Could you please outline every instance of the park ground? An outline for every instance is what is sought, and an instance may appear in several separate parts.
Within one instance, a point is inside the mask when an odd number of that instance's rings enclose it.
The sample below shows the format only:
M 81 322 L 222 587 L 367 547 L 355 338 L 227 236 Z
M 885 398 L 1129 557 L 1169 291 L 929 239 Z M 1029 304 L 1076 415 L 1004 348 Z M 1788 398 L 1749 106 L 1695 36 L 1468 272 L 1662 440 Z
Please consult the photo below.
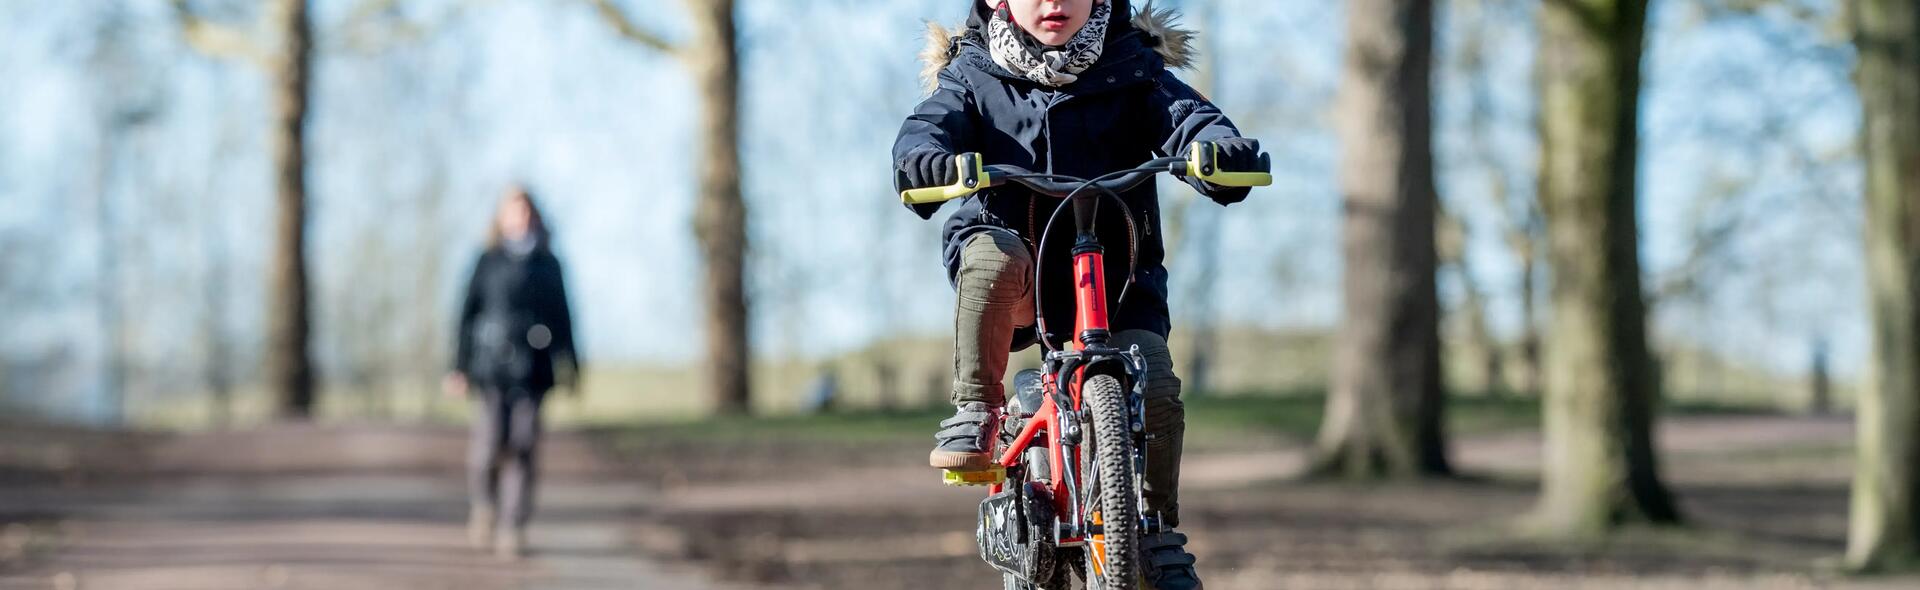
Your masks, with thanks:
M 896 412 L 684 422 L 578 429 L 556 434 L 543 455 L 548 478 L 528 560 L 505 564 L 464 547 L 460 460 L 464 436 L 457 427 L 372 424 L 283 425 L 208 434 L 122 433 L 15 424 L 0 430 L 0 589 L 292 588 L 661 588 L 665 589 L 900 588 L 931 590 L 998 587 L 971 544 L 977 489 L 945 488 L 922 463 L 936 413 Z M 1840 577 L 1833 563 L 1844 547 L 1852 430 L 1846 417 L 1810 417 L 1678 407 L 1662 423 L 1663 466 L 1690 519 L 1682 529 L 1633 529 L 1605 542 L 1565 543 L 1526 538 L 1510 525 L 1532 505 L 1538 461 L 1537 406 L 1526 400 L 1459 399 L 1450 413 L 1462 479 L 1366 485 L 1300 480 L 1304 445 L 1318 419 L 1317 398 L 1199 398 L 1190 402 L 1189 454 L 1183 474 L 1183 517 L 1211 589 L 1460 588 L 1914 588 L 1920 577 Z

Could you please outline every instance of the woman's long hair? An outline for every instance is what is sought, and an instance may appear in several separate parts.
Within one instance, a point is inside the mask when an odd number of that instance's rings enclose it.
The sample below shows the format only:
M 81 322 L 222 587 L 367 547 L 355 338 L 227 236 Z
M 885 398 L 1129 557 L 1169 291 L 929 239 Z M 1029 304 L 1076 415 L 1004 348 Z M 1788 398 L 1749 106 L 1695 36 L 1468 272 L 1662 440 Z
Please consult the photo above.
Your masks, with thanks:
M 513 185 L 495 208 L 494 215 L 490 218 L 486 246 L 489 250 L 501 247 L 505 240 L 499 220 L 499 213 L 511 202 L 517 199 L 524 203 L 529 211 L 528 234 L 535 242 L 535 249 L 545 249 L 550 245 L 552 236 L 535 197 L 524 185 Z

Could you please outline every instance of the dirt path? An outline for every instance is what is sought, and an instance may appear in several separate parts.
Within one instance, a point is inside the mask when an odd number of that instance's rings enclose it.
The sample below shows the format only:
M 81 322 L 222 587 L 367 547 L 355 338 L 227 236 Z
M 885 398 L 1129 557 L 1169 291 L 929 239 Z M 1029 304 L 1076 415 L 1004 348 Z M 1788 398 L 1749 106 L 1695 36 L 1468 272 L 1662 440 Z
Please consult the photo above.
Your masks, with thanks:
M 668 488 L 662 498 L 662 509 L 678 511 L 711 511 L 782 508 L 805 509 L 838 508 L 894 502 L 935 502 L 979 497 L 977 491 L 940 485 L 937 474 L 920 466 L 922 450 L 902 449 L 896 460 L 869 467 L 809 469 L 793 469 L 791 477 L 754 479 L 708 484 L 694 482 Z M 1666 455 L 1851 444 L 1852 424 L 1847 418 L 1790 418 L 1771 416 L 1686 417 L 1666 419 L 1658 441 Z M 1191 453 L 1182 466 L 1182 489 L 1198 491 L 1226 490 L 1298 476 L 1306 467 L 1307 449 L 1290 446 L 1249 452 Z M 1540 436 L 1537 431 L 1468 438 L 1457 443 L 1453 456 L 1459 469 L 1477 473 L 1525 473 L 1537 471 L 1540 461 Z
M 924 446 L 906 441 L 818 447 L 771 439 L 716 449 L 709 443 L 636 452 L 634 478 L 608 464 L 583 437 L 557 435 L 545 452 L 548 479 L 528 561 L 501 563 L 464 547 L 460 456 L 464 437 L 456 430 L 381 427 L 281 428 L 257 432 L 170 437 L 0 429 L 0 590 L 35 589 L 445 588 L 458 590 L 643 588 L 722 590 L 713 579 L 816 588 L 966 589 L 993 586 L 970 539 L 975 489 L 946 488 L 923 467 Z M 1920 580 L 1839 580 L 1823 577 L 1815 563 L 1838 553 L 1844 534 L 1849 423 L 1843 419 L 1686 417 L 1667 420 L 1660 435 L 1669 474 L 1697 525 L 1691 532 L 1634 535 L 1613 546 L 1570 551 L 1534 546 L 1476 528 L 1526 509 L 1535 490 L 1522 480 L 1503 479 L 1408 486 L 1362 487 L 1288 482 L 1305 463 L 1303 449 L 1281 445 L 1254 452 L 1194 452 L 1184 469 L 1186 518 L 1211 586 L 1219 590 L 1289 588 L 1908 588 Z M 1526 474 L 1539 466 L 1538 435 L 1521 433 L 1461 440 L 1454 456 L 1470 472 Z
M 1657 437 L 1663 456 L 1704 453 L 1736 453 L 1746 451 L 1817 446 L 1850 445 L 1853 439 L 1852 421 L 1843 417 L 1809 418 L 1770 416 L 1739 416 L 1735 417 L 1675 417 L 1664 419 Z M 1257 481 L 1284 479 L 1299 475 L 1306 467 L 1306 448 L 1287 448 L 1256 452 L 1199 456 L 1182 467 L 1183 486 L 1198 489 L 1226 489 Z M 1541 437 L 1537 430 L 1467 438 L 1456 443 L 1452 457 L 1458 469 L 1478 473 L 1509 474 L 1537 472 L 1541 459 Z
M 525 588 L 556 589 L 641 588 L 707 590 L 733 588 L 713 583 L 696 570 L 646 561 L 632 545 L 633 524 L 655 494 L 619 475 L 578 436 L 556 435 L 543 453 L 548 478 L 542 490 L 540 513 L 530 533 L 531 556 L 518 563 L 504 563 L 466 547 L 463 529 L 465 502 L 460 470 L 465 435 L 456 430 L 371 427 L 283 427 L 253 432 L 175 437 L 83 438 L 51 443 L 18 434 L 0 441 L 0 456 L 31 460 L 27 453 L 44 453 L 74 476 L 18 477 L 0 488 L 0 537 L 13 537 L 13 560 L 0 550 L 0 589 L 114 590 L 121 589 L 393 588 L 483 590 Z M 90 470 L 91 466 L 114 461 L 137 464 Z
M 1676 417 L 1664 421 L 1660 435 L 1666 472 L 1692 521 L 1688 529 L 1632 531 L 1601 546 L 1574 547 L 1528 542 L 1499 526 L 1531 507 L 1537 488 L 1528 480 L 1541 462 L 1537 432 L 1460 439 L 1453 453 L 1462 470 L 1497 477 L 1395 486 L 1360 486 L 1289 480 L 1305 466 L 1305 449 L 1280 443 L 1258 451 L 1190 451 L 1183 472 L 1184 531 L 1191 534 L 1209 585 L 1217 590 L 1336 589 L 1654 588 L 1883 589 L 1920 587 L 1920 578 L 1836 579 L 1826 564 L 1843 550 L 1852 430 L 1847 419 L 1756 417 Z M 964 590 L 993 586 L 992 574 L 978 559 L 971 535 L 978 489 L 945 488 L 921 463 L 926 448 L 917 441 L 815 449 L 783 440 L 718 450 L 660 448 L 635 450 L 635 458 L 674 457 L 698 464 L 700 472 L 655 474 L 662 487 L 657 518 L 671 538 L 650 546 L 671 556 L 696 559 L 730 579 L 794 582 L 810 588 L 913 588 L 917 590 Z

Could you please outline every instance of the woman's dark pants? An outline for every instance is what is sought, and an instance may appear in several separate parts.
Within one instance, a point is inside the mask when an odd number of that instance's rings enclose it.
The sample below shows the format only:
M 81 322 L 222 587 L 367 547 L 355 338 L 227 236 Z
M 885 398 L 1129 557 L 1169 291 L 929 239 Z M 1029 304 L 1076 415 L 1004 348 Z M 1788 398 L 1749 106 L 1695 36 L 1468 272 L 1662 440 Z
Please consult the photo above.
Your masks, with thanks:
M 541 431 L 540 408 L 541 396 L 516 389 L 503 392 L 496 390 L 479 390 L 475 396 L 468 461 L 470 498 L 476 508 L 492 510 L 498 515 L 498 530 L 524 529 L 531 516 L 536 482 L 536 450 Z

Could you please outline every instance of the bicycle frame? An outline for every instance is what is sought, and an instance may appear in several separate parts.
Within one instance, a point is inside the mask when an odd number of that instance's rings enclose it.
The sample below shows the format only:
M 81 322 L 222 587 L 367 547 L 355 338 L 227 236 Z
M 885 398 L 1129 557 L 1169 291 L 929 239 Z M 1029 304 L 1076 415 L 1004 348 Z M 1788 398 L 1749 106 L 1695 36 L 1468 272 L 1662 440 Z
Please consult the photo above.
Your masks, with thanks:
M 979 190 L 1008 182 L 1018 182 L 1037 192 L 1067 199 L 1060 207 L 1071 207 L 1075 233 L 1072 253 L 1075 309 L 1072 339 L 1063 350 L 1056 350 L 1046 337 L 1040 402 L 996 459 L 995 471 L 1025 474 L 1013 483 L 1042 485 L 1052 502 L 1052 547 L 1083 547 L 1095 574 L 1106 571 L 1101 517 L 1082 478 L 1097 466 L 1082 465 L 1081 446 L 1089 443 L 1081 389 L 1090 377 L 1103 374 L 1117 376 L 1128 395 L 1135 475 L 1144 473 L 1144 401 L 1145 363 L 1137 348 L 1122 351 L 1108 346 L 1110 331 L 1104 251 L 1095 230 L 1101 199 L 1118 195 L 1163 172 L 1206 180 L 1223 186 L 1266 186 L 1272 179 L 1266 172 L 1226 172 L 1215 166 L 1216 145 L 1196 141 L 1188 157 L 1154 158 L 1141 167 L 1087 179 L 1036 173 L 1015 167 L 985 166 L 976 153 L 956 156 L 959 181 L 955 185 L 903 191 L 902 198 L 907 203 L 937 202 L 967 196 Z M 1047 455 L 1047 474 L 1027 473 L 1026 455 L 1043 436 Z M 1142 512 L 1139 531 L 1157 531 L 1159 517 Z M 1004 493 L 1009 480 L 1003 474 L 990 483 L 989 498 Z M 1044 265 L 1036 264 L 1034 284 L 1041 284 Z M 1045 309 L 1037 287 L 1035 309 Z M 1260 163 L 1262 170 L 1271 167 L 1263 154 Z
M 1081 477 L 1092 470 L 1083 464 L 1077 447 L 1087 443 L 1083 421 L 1082 387 L 1092 372 L 1118 372 L 1131 392 L 1135 434 L 1141 431 L 1143 404 L 1138 402 L 1138 385 L 1144 382 L 1144 363 L 1137 351 L 1123 351 L 1106 346 L 1110 332 L 1104 250 L 1092 229 L 1098 206 L 1087 206 L 1087 200 L 1097 204 L 1103 193 L 1083 190 L 1088 183 L 1061 206 L 1074 208 L 1076 233 L 1073 254 L 1074 299 L 1075 303 L 1073 338 L 1065 351 L 1048 351 L 1042 378 L 1042 402 L 996 459 L 1001 468 L 1018 472 L 1025 467 L 1025 456 L 1043 434 L 1048 458 L 1048 474 L 1029 473 L 1025 479 L 1046 487 L 1054 507 L 1053 545 L 1057 547 L 1086 546 L 1095 571 L 1104 571 L 1104 545 L 1100 530 L 1100 515 L 1081 506 L 1088 487 Z M 1135 467 L 1144 467 L 1144 445 L 1136 445 Z M 989 495 L 1003 493 L 1006 481 L 990 486 Z

